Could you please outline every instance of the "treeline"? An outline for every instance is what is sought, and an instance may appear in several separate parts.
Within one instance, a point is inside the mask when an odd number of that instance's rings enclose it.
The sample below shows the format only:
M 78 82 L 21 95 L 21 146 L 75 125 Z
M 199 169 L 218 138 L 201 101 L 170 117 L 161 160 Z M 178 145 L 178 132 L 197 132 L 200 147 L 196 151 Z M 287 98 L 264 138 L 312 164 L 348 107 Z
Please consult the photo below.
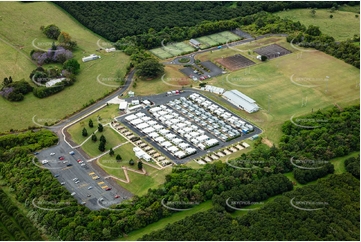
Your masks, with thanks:
M 7 232 L 7 231 L 13 236 L 15 240 L 20 241 L 37 241 L 42 240 L 39 232 L 33 225 L 29 219 L 25 217 L 17 207 L 13 204 L 11 200 L 4 191 L 0 188 L 0 221 L 3 226 L 0 226 L 0 240 L 5 241 L 13 240 Z
M 359 212 L 360 207 L 359 198 L 360 194 L 359 185 L 359 181 L 350 174 L 346 173 L 341 175 L 333 175 L 327 179 L 318 181 L 316 185 L 309 185 L 287 193 L 264 205 L 264 207 L 255 211 L 250 211 L 242 216 L 232 216 L 226 212 L 218 212 L 214 209 L 204 212 L 197 213 L 180 221 L 168 225 L 164 228 L 150 233 L 138 239 L 144 241 L 230 241 L 236 240 L 241 241 L 260 241 L 264 240 L 271 241 L 317 241 L 321 240 L 330 241 L 360 241 L 360 227 Z
M 352 175 L 358 179 L 360 179 L 360 155 L 356 156 L 358 157 L 351 157 L 345 160 L 345 165 L 346 171 L 352 174 Z
M 281 11 L 285 9 L 302 8 L 330 8 L 339 4 L 346 4 L 355 5 L 359 3 L 355 2 L 306 2 L 223 2 L 218 1 L 214 2 L 114 2 L 53 2 L 66 11 L 87 28 L 109 40 L 114 42 L 128 36 L 140 35 L 148 33 L 154 36 L 159 32 L 168 28 L 179 28 L 196 26 L 204 22 L 215 22 L 223 20 L 229 20 L 238 17 L 242 17 L 262 11 L 274 12 Z M 189 36 L 183 39 L 192 37 Z

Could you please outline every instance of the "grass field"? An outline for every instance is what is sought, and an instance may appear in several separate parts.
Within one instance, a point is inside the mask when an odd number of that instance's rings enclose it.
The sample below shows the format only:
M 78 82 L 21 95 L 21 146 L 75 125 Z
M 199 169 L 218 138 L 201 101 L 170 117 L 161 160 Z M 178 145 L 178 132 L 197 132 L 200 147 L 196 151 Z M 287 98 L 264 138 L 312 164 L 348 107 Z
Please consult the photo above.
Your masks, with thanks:
M 114 120 L 115 117 L 119 115 L 119 111 L 118 106 L 119 105 L 111 104 L 110 105 L 103 108 L 89 116 L 74 124 L 67 129 L 67 131 L 71 136 L 71 138 L 75 143 L 80 144 L 90 136 L 90 134 L 97 130 L 99 122 L 103 125 L 104 125 Z M 87 137 L 83 137 L 82 135 L 82 131 L 84 127 L 87 129 L 88 135 Z M 90 128 L 88 124 L 90 119 L 93 121 L 93 128 Z M 98 119 L 99 117 L 99 121 L 98 123 Z
M 80 64 L 81 70 L 77 78 L 77 82 L 72 86 L 67 88 L 59 93 L 44 99 L 38 99 L 31 93 L 27 94 L 23 102 L 17 103 L 8 102 L 2 98 L 0 100 L 1 124 L 0 131 L 6 131 L 11 129 L 24 129 L 36 125 L 32 122 L 32 118 L 35 114 L 38 118 L 47 119 L 58 120 L 80 109 L 92 99 L 94 100 L 101 97 L 106 93 L 114 89 L 114 87 L 104 85 L 98 82 L 97 77 L 101 78 L 107 78 L 107 84 L 112 85 L 116 85 L 119 76 L 123 77 L 126 72 L 126 67 L 129 62 L 129 57 L 120 52 L 114 53 L 99 53 L 94 50 L 99 49 L 97 44 L 98 40 L 105 42 L 105 40 L 88 30 L 77 22 L 61 9 L 49 2 L 35 2 L 31 3 L 11 2 L 0 2 L 0 14 L 2 17 L 0 28 L 0 52 L 3 57 L 0 61 L 1 67 L 1 78 L 8 76 L 12 76 L 15 81 L 24 78 L 30 82 L 29 73 L 37 67 L 29 59 L 30 51 L 35 48 L 32 43 L 47 47 L 52 40 L 46 38 L 40 30 L 40 26 L 44 25 L 55 24 L 62 30 L 68 32 L 72 37 L 78 43 L 79 49 L 74 52 L 74 56 Z M 92 53 L 101 55 L 101 59 L 92 62 L 82 63 L 81 58 Z M 7 122 L 7 117 L 15 117 L 11 122 Z
M 96 134 L 97 138 L 98 138 L 96 142 L 94 142 L 90 139 L 86 142 L 85 142 L 81 148 L 91 157 L 95 157 L 103 153 L 98 149 L 100 141 L 99 140 L 101 135 L 102 135 L 106 138 L 105 151 L 107 151 L 111 148 L 122 143 L 127 142 L 125 138 L 118 134 L 118 133 L 108 126 L 104 126 L 104 128 L 103 132 L 97 132 Z
M 352 157 L 356 157 L 361 153 L 359 152 L 352 152 L 352 153 L 346 156 L 333 159 L 330 162 L 334 165 L 335 171 L 334 173 L 337 174 L 341 174 L 346 172 L 344 161 L 349 158 Z
M 332 13 L 327 9 L 317 9 L 314 17 L 310 14 L 310 9 L 296 9 L 294 10 L 284 11 L 276 13 L 275 14 L 283 18 L 287 18 L 293 21 L 299 21 L 307 27 L 311 25 L 319 26 L 322 33 L 326 34 L 335 38 L 336 41 L 340 41 L 345 40 L 348 38 L 352 38 L 354 34 L 360 34 L 360 19 L 355 17 L 355 12 L 336 11 Z M 328 16 L 333 15 L 332 19 Z
M 164 228 L 167 224 L 171 224 L 173 223 L 181 220 L 196 213 L 201 212 L 208 210 L 212 208 L 212 204 L 211 200 L 206 202 L 202 203 L 189 210 L 175 213 L 169 217 L 165 218 L 162 219 L 143 228 L 132 232 L 127 235 L 127 237 L 124 237 L 117 240 L 128 241 L 135 241 L 139 239 L 143 236 L 153 231 L 159 230 Z
M 139 79 L 138 77 L 136 88 L 132 88 L 136 95 L 145 95 L 158 94 L 173 90 L 181 89 L 183 86 L 198 85 L 198 84 L 187 77 L 178 70 L 184 67 L 172 65 L 166 65 L 165 68 L 165 74 L 162 81 L 162 76 L 152 80 Z
M 296 51 L 284 40 L 282 46 L 294 52 L 288 55 L 283 56 L 261 64 L 257 64 L 246 69 L 241 69 L 232 73 L 216 77 L 209 81 L 209 84 L 222 87 L 227 90 L 238 89 L 255 100 L 262 110 L 252 114 L 249 114 L 243 111 L 238 111 L 241 117 L 244 117 L 262 128 L 265 132 L 264 136 L 277 144 L 282 134 L 280 129 L 282 124 L 293 116 L 297 117 L 319 109 L 331 107 L 336 103 L 342 106 L 340 107 L 359 103 L 359 84 L 360 74 L 358 69 L 340 60 L 319 51 L 307 52 L 303 52 L 300 58 L 300 51 Z M 239 53 L 245 55 L 248 53 L 238 52 L 232 49 L 225 49 L 211 53 L 204 53 L 200 55 L 199 59 L 208 59 L 212 60 L 220 57 L 232 55 Z M 257 46 L 261 46 L 261 43 L 268 40 L 261 40 Z M 326 76 L 329 77 L 327 82 Z

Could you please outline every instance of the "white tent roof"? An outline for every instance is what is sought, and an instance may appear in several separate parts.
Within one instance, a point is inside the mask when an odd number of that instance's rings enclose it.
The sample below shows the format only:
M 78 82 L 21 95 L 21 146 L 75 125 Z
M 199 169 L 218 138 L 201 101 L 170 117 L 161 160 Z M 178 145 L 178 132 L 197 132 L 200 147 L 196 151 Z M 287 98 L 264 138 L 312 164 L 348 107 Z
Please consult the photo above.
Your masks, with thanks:
M 165 139 L 165 138 L 160 136 L 160 137 L 155 138 L 154 140 L 159 143 L 160 143 L 166 140 Z
M 135 127 L 141 130 L 145 129 L 146 128 L 150 126 L 146 123 L 142 123 L 138 125 Z
M 176 151 L 178 152 L 174 153 L 175 156 L 181 158 L 182 158 L 187 155 L 182 151 Z
M 126 117 L 125 118 L 126 121 L 130 121 L 139 118 L 133 114 L 131 115 L 130 115 Z
M 166 148 L 172 146 L 172 144 L 168 141 L 166 141 L 162 143 L 161 142 L 161 146 L 166 147 Z
M 140 119 L 134 119 L 136 120 L 132 120 L 130 123 L 133 125 L 137 125 L 141 123 L 142 123 L 144 122 Z
M 231 102 L 238 107 L 239 107 L 250 113 L 257 111 L 259 108 L 255 100 L 252 99 L 237 90 L 230 90 L 232 91 L 227 91 L 222 95 L 226 98 Z
M 150 117 L 147 116 L 140 118 L 145 122 L 153 119 Z
M 151 133 L 155 131 L 155 129 L 151 127 L 149 127 L 143 130 L 142 131 L 147 134 Z

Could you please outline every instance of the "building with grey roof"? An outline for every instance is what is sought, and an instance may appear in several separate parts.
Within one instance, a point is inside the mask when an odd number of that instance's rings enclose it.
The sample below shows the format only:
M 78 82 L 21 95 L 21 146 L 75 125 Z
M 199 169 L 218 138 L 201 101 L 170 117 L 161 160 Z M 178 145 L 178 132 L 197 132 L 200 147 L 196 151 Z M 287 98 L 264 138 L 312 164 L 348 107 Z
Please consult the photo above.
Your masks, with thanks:
M 252 113 L 258 111 L 259 109 L 258 104 L 257 106 L 256 101 L 242 93 L 237 90 L 232 90 L 224 92 L 223 97 L 233 104 L 237 107 L 244 110 L 249 113 Z

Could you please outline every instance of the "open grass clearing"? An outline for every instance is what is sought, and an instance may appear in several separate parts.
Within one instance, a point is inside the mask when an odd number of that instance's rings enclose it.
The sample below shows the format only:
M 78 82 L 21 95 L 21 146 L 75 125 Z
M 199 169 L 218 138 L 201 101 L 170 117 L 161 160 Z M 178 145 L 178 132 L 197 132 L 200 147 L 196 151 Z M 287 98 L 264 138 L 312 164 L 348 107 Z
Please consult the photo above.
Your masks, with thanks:
M 76 123 L 69 127 L 68 127 L 67 131 L 71 136 L 71 138 L 75 143 L 80 144 L 84 141 L 94 132 L 98 129 L 99 122 L 103 125 L 115 120 L 113 119 L 119 115 L 119 110 L 118 105 L 113 104 L 109 104 L 109 105 L 92 114 Z M 88 135 L 87 137 L 82 136 L 82 132 L 83 128 L 86 128 Z M 89 124 L 89 120 L 92 120 L 93 124 L 93 128 L 90 128 L 88 124 Z M 99 133 L 97 133 L 98 137 Z
M 355 17 L 355 12 L 337 11 L 332 13 L 330 11 L 329 9 L 317 9 L 314 17 L 310 14 L 310 9 L 294 9 L 292 10 L 285 11 L 274 13 L 282 18 L 287 18 L 293 21 L 298 21 L 303 24 L 307 27 L 311 25 L 319 26 L 322 33 L 326 34 L 335 38 L 336 41 L 342 41 L 353 37 L 354 34 L 360 34 L 360 19 Z M 332 20 L 330 17 L 331 13 L 332 14 L 333 16 Z
M 175 213 L 168 217 L 162 219 L 143 228 L 135 231 L 133 231 L 127 235 L 127 237 L 120 238 L 117 240 L 135 241 L 139 239 L 143 236 L 151 232 L 162 229 L 168 224 L 171 224 L 181 220 L 196 213 L 201 212 L 208 210 L 213 207 L 211 201 L 207 201 L 207 202 L 202 203 L 189 210 Z
M 96 52 L 98 39 L 105 42 L 105 40 L 88 30 L 77 22 L 64 11 L 59 8 L 51 2 L 34 2 L 30 3 L 12 2 L 0 2 L 0 14 L 3 16 L 0 27 L 0 38 L 11 45 L 4 44 L 0 39 L 0 52 L 7 58 L 3 58 L 0 62 L 2 66 L 1 72 L 3 77 L 11 75 L 15 81 L 24 78 L 30 82 L 29 76 L 31 71 L 37 67 L 28 58 L 31 50 L 36 48 L 32 45 L 33 40 L 43 46 L 52 41 L 44 36 L 39 27 L 55 23 L 60 29 L 69 33 L 73 40 L 77 41 L 79 48 L 74 53 L 74 57 L 80 64 L 81 68 L 75 84 L 59 93 L 44 99 L 38 99 L 31 93 L 25 96 L 25 100 L 19 103 L 9 102 L 2 98 L 0 100 L 1 124 L 0 131 L 6 131 L 12 129 L 24 129 L 35 125 L 32 120 L 34 115 L 40 119 L 59 120 L 80 109 L 92 99 L 96 100 L 115 88 L 113 85 L 119 85 L 119 76 L 123 77 L 126 72 L 126 68 L 129 62 L 129 57 L 120 52 L 114 53 L 100 53 Z M 92 53 L 100 54 L 102 58 L 98 60 L 86 63 L 82 63 L 81 58 Z M 106 78 L 108 86 L 98 82 L 97 77 L 101 78 Z M 5 119 L 8 117 L 18 117 L 9 122 Z
M 335 171 L 334 173 L 337 174 L 341 174 L 346 172 L 345 164 L 345 160 L 352 157 L 356 157 L 361 153 L 359 152 L 352 152 L 352 153 L 346 156 L 342 157 L 340 157 L 330 160 L 330 162 L 334 165 Z
M 81 148 L 91 157 L 95 157 L 103 153 L 98 149 L 100 142 L 100 135 L 104 135 L 106 142 L 105 147 L 105 151 L 109 151 L 110 148 L 114 148 L 117 145 L 127 142 L 127 140 L 111 128 L 108 126 L 104 126 L 104 128 L 103 132 L 100 132 L 96 133 L 97 138 L 97 142 L 93 142 L 90 138 L 87 142 L 85 142 Z
M 342 107 L 350 105 L 359 104 L 359 100 L 360 93 L 358 88 L 360 76 L 359 69 L 347 64 L 341 60 L 337 59 L 322 52 L 317 51 L 309 52 L 302 52 L 298 51 L 263 63 L 254 65 L 234 72 L 213 78 L 207 83 L 230 90 L 235 89 L 239 90 L 256 101 L 262 110 L 252 114 L 241 111 L 236 112 L 241 117 L 250 121 L 261 128 L 265 131 L 264 136 L 273 142 L 277 144 L 281 136 L 281 125 L 288 120 L 294 115 L 295 118 L 317 110 L 332 107 L 336 103 Z M 221 52 L 217 53 L 210 53 L 209 52 L 201 54 L 201 59 L 212 59 L 216 55 L 220 55 Z M 223 105 L 220 97 L 212 95 L 211 98 Z M 289 45 L 284 39 L 284 44 L 286 48 L 293 51 Z M 232 50 L 227 49 L 229 55 Z M 234 55 L 238 52 L 233 50 Z

